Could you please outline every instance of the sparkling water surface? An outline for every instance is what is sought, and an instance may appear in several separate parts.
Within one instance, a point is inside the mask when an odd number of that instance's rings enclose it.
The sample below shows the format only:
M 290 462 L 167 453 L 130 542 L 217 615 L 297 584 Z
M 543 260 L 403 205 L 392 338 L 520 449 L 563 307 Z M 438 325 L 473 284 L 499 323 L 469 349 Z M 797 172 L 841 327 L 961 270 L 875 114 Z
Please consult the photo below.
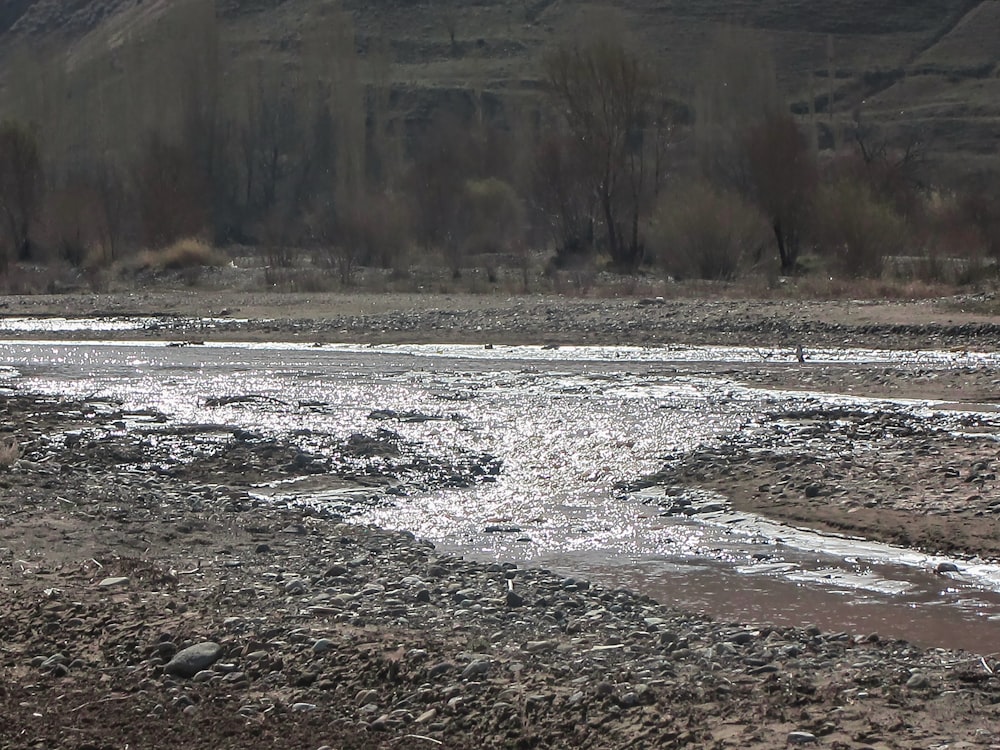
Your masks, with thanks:
M 664 457 L 724 438 L 768 411 L 827 403 L 877 408 L 880 402 L 839 394 L 804 394 L 747 387 L 705 365 L 794 360 L 794 351 L 708 347 L 524 347 L 219 344 L 173 347 L 156 343 L 19 341 L 0 343 L 0 381 L 27 391 L 121 399 L 128 407 L 160 409 L 175 421 L 230 424 L 279 436 L 302 430 L 342 437 L 384 426 L 438 454 L 472 451 L 497 456 L 504 464 L 495 482 L 391 498 L 391 503 L 363 504 L 354 520 L 412 531 L 451 553 L 544 566 L 609 586 L 622 586 L 727 619 L 780 624 L 806 624 L 986 652 L 1000 651 L 1000 566 L 956 560 L 961 572 L 940 576 L 934 569 L 948 559 L 884 545 L 797 530 L 759 518 L 722 511 L 693 519 L 662 516 L 656 506 L 616 488 L 662 466 Z M 810 351 L 811 361 L 930 368 L 999 368 L 999 356 L 972 352 Z M 343 500 L 342 489 L 313 478 L 259 490 L 277 501 L 318 504 Z M 955 413 L 929 401 L 895 401 L 894 405 L 946 426 Z M 367 415 L 380 408 L 446 418 L 414 423 L 375 423 Z M 251 394 L 264 399 L 209 408 L 207 399 Z M 996 413 L 980 415 L 986 428 L 998 434 Z M 323 409 L 303 409 L 300 404 L 323 404 Z

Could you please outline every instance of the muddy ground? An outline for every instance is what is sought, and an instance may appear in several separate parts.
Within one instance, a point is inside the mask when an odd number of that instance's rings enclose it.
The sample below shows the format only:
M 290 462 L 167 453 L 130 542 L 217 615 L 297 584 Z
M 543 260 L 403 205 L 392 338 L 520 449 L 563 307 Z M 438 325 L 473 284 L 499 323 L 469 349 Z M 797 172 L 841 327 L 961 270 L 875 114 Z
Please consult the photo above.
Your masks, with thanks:
M 730 747 L 931 748 L 1000 747 L 1000 655 L 925 650 L 870 634 L 717 622 L 630 594 L 500 562 L 484 565 L 449 557 L 406 535 L 353 526 L 336 514 L 276 506 L 253 495 L 254 483 L 322 471 L 358 489 L 398 481 L 477 483 L 497 469 L 486 455 L 441 461 L 376 430 L 310 456 L 294 445 L 219 426 L 174 425 L 157 414 L 127 414 L 114 403 L 53 401 L 13 390 L 0 400 L 0 437 L 10 465 L 0 473 L 0 746 L 7 748 L 244 747 Z M 970 556 L 998 558 L 1000 499 L 996 483 L 1000 443 L 961 411 L 962 404 L 988 409 L 998 395 L 996 372 L 976 367 L 944 372 L 776 361 L 764 357 L 737 374 L 749 383 L 870 395 L 945 399 L 955 404 L 963 435 L 925 430 L 893 411 L 776 414 L 721 446 L 670 458 L 657 481 L 722 489 L 739 506 L 798 523 Z M 855 346 L 997 350 L 1000 322 L 988 315 L 960 312 L 961 301 L 894 305 L 671 301 L 460 298 L 389 299 L 178 298 L 151 296 L 132 298 L 4 298 L 5 314 L 165 314 L 170 320 L 156 337 L 297 337 L 307 340 L 443 340 L 476 343 L 717 343 L 764 347 Z M 178 310 L 253 321 L 209 328 L 174 316 Z M 815 436 L 832 450 L 810 451 Z

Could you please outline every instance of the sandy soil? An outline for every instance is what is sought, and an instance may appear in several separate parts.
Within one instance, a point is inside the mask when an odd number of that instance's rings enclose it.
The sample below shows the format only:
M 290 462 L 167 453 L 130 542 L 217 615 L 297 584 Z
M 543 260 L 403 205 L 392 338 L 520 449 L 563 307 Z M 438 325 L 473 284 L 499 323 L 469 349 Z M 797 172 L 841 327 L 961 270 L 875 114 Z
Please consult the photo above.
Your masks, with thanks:
M 0 474 L 0 717 L 0 746 L 13 748 L 236 747 L 779 747 L 798 743 L 836 748 L 1000 747 L 999 655 L 925 651 L 871 634 L 820 633 L 817 629 L 714 622 L 637 597 L 534 571 L 454 560 L 407 536 L 345 525 L 336 517 L 261 503 L 249 492 L 251 483 L 324 470 L 361 487 L 398 471 L 393 446 L 359 439 L 322 463 L 294 447 L 215 427 L 122 429 L 132 418 L 114 404 L 52 401 L 14 392 L 0 400 L 0 438 L 17 437 L 21 458 Z M 495 342 L 712 343 L 782 348 L 840 345 L 1000 349 L 997 318 L 953 311 L 956 301 L 902 305 L 463 297 L 313 297 L 143 294 L 132 297 L 4 298 L 4 315 L 165 315 L 175 322 L 147 335 L 169 339 L 221 337 Z M 966 555 L 1000 557 L 1000 498 L 995 477 L 1000 458 L 996 437 L 967 418 L 961 436 L 923 429 L 919 422 L 888 409 L 775 415 L 723 445 L 669 461 L 656 481 L 723 489 L 740 506 L 793 522 Z M 762 362 L 727 374 L 748 383 L 895 397 L 939 398 L 984 409 L 997 399 L 996 372 L 974 367 L 945 373 L 777 361 L 762 354 Z M 211 642 L 213 656 L 190 674 L 175 663 L 185 646 Z M 479 481 L 477 471 L 435 465 L 425 481 Z M 180 314 L 251 320 L 220 328 L 198 327 Z
M 179 291 L 106 295 L 0 296 L 0 316 L 163 316 L 163 326 L 144 335 L 165 338 L 189 336 L 222 339 L 292 338 L 306 341 L 507 344 L 581 343 L 650 345 L 707 344 L 789 348 L 856 346 L 870 348 L 967 348 L 993 351 L 1000 347 L 1000 317 L 981 311 L 996 309 L 992 298 L 956 298 L 907 302 L 750 300 L 744 299 L 636 298 L 597 299 L 556 296 L 533 296 L 405 294 L 295 294 Z M 189 318 L 215 318 L 211 324 L 193 323 Z

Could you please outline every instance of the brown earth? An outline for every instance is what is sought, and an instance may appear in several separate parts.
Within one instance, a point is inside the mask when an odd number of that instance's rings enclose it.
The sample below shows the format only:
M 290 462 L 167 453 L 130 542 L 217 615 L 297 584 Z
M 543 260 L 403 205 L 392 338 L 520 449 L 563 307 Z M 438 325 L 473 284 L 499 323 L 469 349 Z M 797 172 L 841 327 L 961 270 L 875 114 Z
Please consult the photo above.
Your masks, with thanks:
M 598 296 L 400 293 L 282 293 L 215 291 L 187 289 L 108 294 L 0 295 L 0 314 L 4 317 L 34 316 L 101 317 L 153 316 L 165 318 L 156 330 L 96 333 L 101 337 L 169 339 L 186 333 L 204 335 L 207 340 L 242 340 L 283 338 L 315 342 L 525 344 L 545 343 L 636 345 L 703 344 L 785 348 L 805 347 L 924 348 L 994 351 L 1000 348 L 1000 301 L 994 293 L 910 301 L 766 299 L 729 298 L 717 292 L 691 298 L 687 288 L 666 286 L 650 296 L 604 297 Z M 71 334 L 87 338 L 86 331 Z M 191 321 L 211 317 L 211 322 Z
M 251 484 L 310 473 L 317 464 L 294 446 L 213 426 L 172 425 L 153 414 L 126 414 L 116 404 L 45 399 L 13 391 L 0 400 L 0 436 L 16 436 L 22 456 L 0 475 L 0 746 L 7 748 L 236 747 L 709 747 L 774 748 L 797 742 L 833 748 L 1000 747 L 1000 658 L 919 648 L 871 635 L 716 622 L 635 596 L 504 564 L 483 565 L 451 558 L 408 536 L 344 524 L 337 516 L 272 505 L 251 495 Z M 958 433 L 931 430 L 895 409 L 784 413 L 752 426 L 723 448 L 700 451 L 669 463 L 661 480 L 724 489 L 737 505 L 791 521 L 960 554 L 998 558 L 997 442 L 962 407 L 997 397 L 993 369 L 920 370 L 775 361 L 807 336 L 806 346 L 944 346 L 997 351 L 996 315 L 960 311 L 961 300 L 899 304 L 665 300 L 580 300 L 551 298 L 214 295 L 143 294 L 132 297 L 3 298 L 6 315 L 210 315 L 251 319 L 217 335 L 327 340 L 346 329 L 348 340 L 421 340 L 420 334 L 392 329 L 402 321 L 431 341 L 618 342 L 648 344 L 735 343 L 761 348 L 761 363 L 721 374 L 756 385 L 896 397 L 944 398 L 955 403 Z M 320 467 L 359 487 L 384 479 L 393 462 L 370 463 L 372 444 L 357 440 Z M 203 640 L 217 643 L 222 653 L 192 678 L 169 674 L 175 652 Z M 177 318 L 177 326 L 145 335 L 163 338 L 201 330 Z

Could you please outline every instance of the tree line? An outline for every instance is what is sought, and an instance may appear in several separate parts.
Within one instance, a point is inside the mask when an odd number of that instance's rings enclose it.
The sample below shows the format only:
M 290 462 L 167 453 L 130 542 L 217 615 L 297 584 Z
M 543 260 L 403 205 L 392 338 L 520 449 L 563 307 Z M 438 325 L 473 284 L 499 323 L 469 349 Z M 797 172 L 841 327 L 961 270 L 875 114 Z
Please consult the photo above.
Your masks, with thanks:
M 766 45 L 748 31 L 725 27 L 709 42 L 689 101 L 682 101 L 655 60 L 609 11 L 589 20 L 583 33 L 553 41 L 542 57 L 543 95 L 498 96 L 475 86 L 441 98 L 431 115 L 413 119 L 400 110 L 389 42 L 374 36 L 360 39 L 349 14 L 332 1 L 294 44 L 279 54 L 233 54 L 223 40 L 213 0 L 177 0 L 152 24 L 59 56 L 25 51 L 8 56 L 3 121 L 0 127 L 0 270 L 16 262 L 58 261 L 100 267 L 195 236 L 221 247 L 235 244 L 259 247 L 271 265 L 291 264 L 303 253 L 348 284 L 359 265 L 402 269 L 418 256 L 441 264 L 457 276 L 483 256 L 499 256 L 526 272 L 530 255 L 547 250 L 553 268 L 603 264 L 622 273 L 636 273 L 652 267 L 679 278 L 731 279 L 754 267 L 794 274 L 807 257 L 845 276 L 879 275 L 886 257 L 903 255 L 1000 257 L 1000 211 L 984 190 L 958 194 L 933 186 L 922 171 L 922 146 L 915 134 L 889 139 L 855 111 L 838 144 L 820 151 L 816 117 L 793 117 Z

